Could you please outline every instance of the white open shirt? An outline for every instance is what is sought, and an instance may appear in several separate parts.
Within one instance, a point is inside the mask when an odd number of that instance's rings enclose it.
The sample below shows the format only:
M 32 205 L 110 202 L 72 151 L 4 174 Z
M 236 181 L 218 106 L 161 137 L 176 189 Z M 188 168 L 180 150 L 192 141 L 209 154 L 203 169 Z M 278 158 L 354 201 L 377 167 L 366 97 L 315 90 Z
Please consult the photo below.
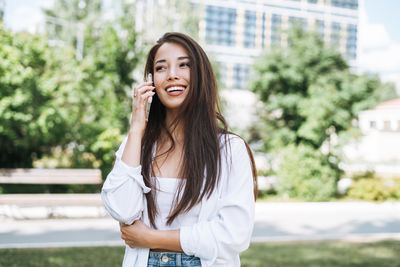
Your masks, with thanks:
M 254 223 L 254 205 L 255 207 L 253 180 L 250 160 L 243 140 L 236 136 L 229 134 L 230 146 L 226 149 L 224 142 L 225 138 L 221 137 L 221 160 L 221 174 L 220 181 L 209 198 L 204 197 L 200 204 L 201 205 L 197 223 L 190 226 L 184 226 L 180 228 L 180 239 L 181 247 L 185 254 L 199 257 L 203 267 L 240 267 L 239 253 L 247 249 L 249 245 Z M 101 195 L 106 209 L 115 220 L 131 225 L 135 220 L 141 219 L 146 225 L 150 226 L 148 218 L 146 199 L 144 195 L 151 190 L 145 186 L 141 172 L 141 166 L 134 168 L 128 166 L 121 159 L 127 139 L 126 137 L 116 153 L 116 161 L 103 186 Z M 122 267 L 146 267 L 149 253 L 149 248 L 133 249 L 127 245 Z

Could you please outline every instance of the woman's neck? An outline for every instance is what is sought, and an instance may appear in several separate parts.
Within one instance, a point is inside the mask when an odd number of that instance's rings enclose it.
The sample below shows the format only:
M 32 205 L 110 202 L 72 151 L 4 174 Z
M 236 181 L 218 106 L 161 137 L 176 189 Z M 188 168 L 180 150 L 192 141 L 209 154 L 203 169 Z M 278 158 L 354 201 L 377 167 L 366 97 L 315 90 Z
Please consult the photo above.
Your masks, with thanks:
M 183 123 L 178 121 L 176 121 L 177 115 L 178 117 L 178 112 L 175 110 L 168 110 L 166 114 L 166 125 L 172 136 L 175 142 L 182 143 L 183 143 Z

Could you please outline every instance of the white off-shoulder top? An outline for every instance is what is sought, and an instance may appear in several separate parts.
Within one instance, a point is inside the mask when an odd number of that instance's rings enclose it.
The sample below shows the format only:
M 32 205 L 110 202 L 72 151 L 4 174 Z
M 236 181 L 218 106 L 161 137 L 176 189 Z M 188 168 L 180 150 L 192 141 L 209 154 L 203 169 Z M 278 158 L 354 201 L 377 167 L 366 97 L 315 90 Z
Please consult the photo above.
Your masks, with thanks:
M 200 205 L 194 206 L 189 212 L 178 215 L 170 225 L 167 225 L 167 220 L 170 213 L 175 206 L 175 202 L 180 199 L 177 192 L 179 183 L 186 181 L 179 178 L 160 178 L 156 177 L 151 179 L 157 189 L 156 196 L 156 203 L 158 211 L 158 214 L 155 219 L 155 224 L 158 230 L 174 230 L 179 229 L 183 226 L 191 226 L 197 222 L 200 211 Z

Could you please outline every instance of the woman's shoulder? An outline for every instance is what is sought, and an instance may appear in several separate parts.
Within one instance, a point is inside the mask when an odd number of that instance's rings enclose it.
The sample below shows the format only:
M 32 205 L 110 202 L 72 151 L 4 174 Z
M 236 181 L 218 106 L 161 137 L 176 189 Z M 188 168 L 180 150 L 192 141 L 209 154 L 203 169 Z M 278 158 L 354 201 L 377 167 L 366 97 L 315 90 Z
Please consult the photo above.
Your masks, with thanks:
M 236 172 L 240 172 L 247 169 L 252 163 L 252 153 L 247 143 L 243 138 L 236 134 L 228 133 L 221 137 L 221 153 L 222 161 L 224 165 L 227 169 L 227 173 Z
M 241 148 L 245 148 L 245 142 L 243 138 L 233 133 L 226 133 L 224 134 L 220 134 L 220 142 L 221 148 L 224 148 L 228 150 L 233 150 L 233 151 Z

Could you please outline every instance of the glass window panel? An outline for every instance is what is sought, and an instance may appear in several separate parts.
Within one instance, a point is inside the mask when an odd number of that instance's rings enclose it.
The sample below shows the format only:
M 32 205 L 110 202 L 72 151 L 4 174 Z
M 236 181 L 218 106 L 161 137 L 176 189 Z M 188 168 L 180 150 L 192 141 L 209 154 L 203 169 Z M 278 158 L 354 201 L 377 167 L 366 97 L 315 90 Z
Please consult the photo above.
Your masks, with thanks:
M 218 7 L 210 6 L 210 5 L 206 7 L 206 40 L 208 43 L 220 45 L 233 45 L 235 38 L 235 32 L 234 32 L 236 20 L 236 10 L 231 8 Z

